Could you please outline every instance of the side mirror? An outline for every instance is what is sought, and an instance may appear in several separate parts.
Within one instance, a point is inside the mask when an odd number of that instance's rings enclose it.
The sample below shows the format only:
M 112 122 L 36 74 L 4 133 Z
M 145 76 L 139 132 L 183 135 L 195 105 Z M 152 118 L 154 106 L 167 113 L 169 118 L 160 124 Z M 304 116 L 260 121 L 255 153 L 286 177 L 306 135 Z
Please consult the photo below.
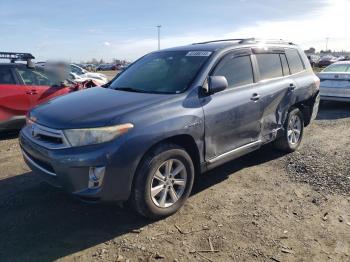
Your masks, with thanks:
M 228 83 L 226 77 L 222 76 L 210 76 L 208 79 L 208 88 L 207 92 L 210 94 L 212 94 L 225 90 L 227 87 L 228 89 Z

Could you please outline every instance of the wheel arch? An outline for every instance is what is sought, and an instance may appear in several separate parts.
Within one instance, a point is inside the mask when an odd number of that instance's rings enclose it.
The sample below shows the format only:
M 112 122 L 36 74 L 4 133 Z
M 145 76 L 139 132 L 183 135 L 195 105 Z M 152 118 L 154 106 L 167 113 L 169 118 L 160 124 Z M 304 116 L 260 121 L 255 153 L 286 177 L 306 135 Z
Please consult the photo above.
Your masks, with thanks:
M 158 141 L 151 146 L 145 151 L 137 165 L 137 167 L 134 174 L 132 179 L 131 188 L 133 188 L 135 184 L 135 176 L 140 169 L 144 160 L 150 152 L 151 152 L 156 148 L 164 144 L 174 144 L 184 148 L 191 158 L 194 166 L 195 172 L 195 180 L 197 176 L 201 171 L 200 164 L 200 151 L 197 144 L 196 144 L 195 140 L 191 135 L 187 134 L 179 134 L 177 135 L 176 135 L 161 139 L 162 140 Z
M 191 135 L 187 134 L 178 134 L 180 135 L 176 135 L 169 137 L 161 139 L 163 140 L 158 141 L 149 148 L 143 155 L 141 159 L 138 164 L 138 169 L 140 165 L 146 156 L 157 147 L 163 144 L 174 144 L 179 146 L 185 149 L 186 151 L 190 156 L 194 165 L 196 173 L 200 171 L 200 152 L 195 140 Z
M 318 92 L 313 96 L 312 96 L 306 100 L 296 103 L 291 106 L 289 110 L 294 109 L 292 108 L 297 108 L 301 111 L 303 115 L 304 125 L 306 127 L 310 124 L 311 120 L 313 107 L 315 102 L 315 100 L 318 94 Z

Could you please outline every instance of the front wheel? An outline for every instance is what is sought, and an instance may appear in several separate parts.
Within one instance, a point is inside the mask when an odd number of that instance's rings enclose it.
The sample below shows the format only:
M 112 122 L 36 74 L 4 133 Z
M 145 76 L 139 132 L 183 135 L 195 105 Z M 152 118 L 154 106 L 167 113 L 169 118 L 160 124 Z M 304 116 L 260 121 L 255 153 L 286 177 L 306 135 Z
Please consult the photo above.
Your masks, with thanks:
M 304 124 L 303 115 L 301 111 L 297 108 L 295 108 L 290 111 L 289 112 L 285 123 L 283 132 L 282 136 L 275 141 L 274 144 L 276 148 L 286 152 L 292 152 L 296 150 L 299 146 L 301 142 L 303 136 Z
M 191 158 L 183 148 L 173 144 L 165 144 L 159 146 L 147 154 L 143 160 L 135 176 L 135 180 L 131 197 L 132 203 L 137 212 L 144 216 L 148 217 L 152 219 L 157 219 L 171 215 L 181 208 L 190 194 L 192 189 L 194 178 L 194 167 Z

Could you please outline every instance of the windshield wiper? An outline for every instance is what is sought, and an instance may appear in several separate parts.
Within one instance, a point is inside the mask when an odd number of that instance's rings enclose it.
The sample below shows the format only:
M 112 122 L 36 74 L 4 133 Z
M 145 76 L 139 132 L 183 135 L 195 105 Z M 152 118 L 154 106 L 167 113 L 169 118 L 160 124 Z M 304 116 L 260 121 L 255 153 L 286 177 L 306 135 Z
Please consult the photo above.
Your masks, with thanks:
M 131 92 L 146 93 L 148 93 L 147 91 L 133 88 L 134 87 L 116 87 L 118 88 L 114 88 L 114 90 L 126 91 Z

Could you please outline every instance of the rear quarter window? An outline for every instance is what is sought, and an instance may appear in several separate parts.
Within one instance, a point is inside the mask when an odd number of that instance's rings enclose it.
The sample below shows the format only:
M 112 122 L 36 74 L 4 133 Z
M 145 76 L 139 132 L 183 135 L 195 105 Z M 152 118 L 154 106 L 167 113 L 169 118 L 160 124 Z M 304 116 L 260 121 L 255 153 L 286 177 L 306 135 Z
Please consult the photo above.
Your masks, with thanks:
M 6 68 L 0 68 L 0 84 L 16 84 L 15 80 L 12 73 L 10 69 Z
M 304 70 L 305 68 L 300 56 L 298 50 L 294 49 L 286 49 L 285 51 L 289 66 L 290 70 L 292 74 L 298 73 Z

